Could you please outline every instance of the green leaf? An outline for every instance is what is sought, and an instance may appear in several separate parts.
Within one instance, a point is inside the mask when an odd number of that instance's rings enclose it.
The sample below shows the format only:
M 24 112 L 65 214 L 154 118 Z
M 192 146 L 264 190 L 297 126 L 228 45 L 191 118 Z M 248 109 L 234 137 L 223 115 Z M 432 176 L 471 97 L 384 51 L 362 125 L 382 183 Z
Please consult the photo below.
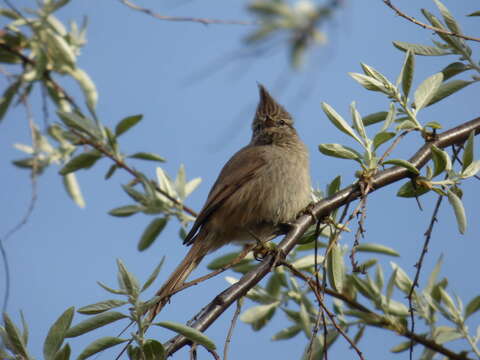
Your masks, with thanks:
M 69 329 L 66 334 L 66 337 L 70 338 L 79 336 L 86 333 L 106 325 L 121 319 L 127 318 L 126 315 L 119 312 L 114 311 L 110 311 L 105 313 L 101 313 L 95 316 L 90 317 L 74 326 Z
M 412 343 L 409 339 L 408 341 L 405 341 L 398 344 L 392 348 L 391 347 L 390 352 L 394 353 L 398 353 L 403 352 L 409 349 L 410 349 Z
M 406 197 L 404 198 L 418 197 L 430 191 L 429 187 L 417 185 L 419 184 L 416 184 L 415 188 L 411 180 L 402 185 L 400 188 L 397 193 L 398 198 L 399 197 Z
M 386 255 L 397 257 L 401 255 L 398 252 L 391 248 L 384 245 L 373 243 L 362 243 L 356 247 L 356 251 L 361 252 L 378 253 Z
M 336 127 L 341 131 L 353 138 L 358 142 L 361 144 L 363 144 L 360 138 L 356 135 L 354 131 L 346 121 L 334 110 L 331 106 L 324 102 L 322 102 L 322 108 L 324 112 L 335 127 Z
M 9 342 L 15 352 L 26 359 L 30 358 L 25 345 L 18 329 L 13 322 L 5 312 L 3 316 L 5 327 L 5 331 L 8 337 Z
M 58 111 L 57 113 L 60 118 L 64 124 L 71 128 L 78 130 L 81 132 L 97 138 L 101 138 L 101 132 L 97 124 L 91 119 L 87 117 L 81 116 L 73 112 Z
M 403 93 L 405 97 L 408 97 L 411 87 L 413 80 L 415 62 L 415 58 L 414 53 L 409 48 L 406 53 L 405 59 L 402 68 L 399 79 L 401 81 Z
M 62 178 L 65 189 L 66 189 L 67 193 L 70 197 L 80 208 L 84 208 L 85 206 L 85 202 L 79 185 L 75 174 L 73 173 L 69 173 Z
M 424 45 L 408 43 L 409 42 L 394 41 L 393 44 L 395 47 L 403 51 L 411 50 L 414 54 L 424 56 L 435 56 L 448 55 L 449 52 L 440 48 L 432 46 L 428 46 Z
M 22 339 L 24 344 L 28 344 L 29 334 L 29 330 L 28 325 L 25 319 L 24 315 L 22 311 L 20 311 L 20 315 L 22 324 L 23 331 L 22 335 Z
M 283 340 L 289 339 L 294 337 L 301 331 L 301 327 L 298 325 L 294 325 L 289 327 L 285 328 L 273 335 L 271 339 L 272 341 Z
M 387 132 L 383 131 L 376 134 L 373 140 L 373 144 L 374 150 L 377 150 L 377 148 L 394 137 L 395 137 L 396 134 L 393 132 Z
M 107 336 L 96 340 L 87 346 L 78 357 L 77 360 L 81 360 L 86 359 L 91 356 L 99 352 L 109 348 L 128 341 L 128 339 L 124 339 L 113 337 Z
M 389 110 L 386 117 L 385 121 L 380 131 L 383 132 L 387 130 L 392 125 L 395 120 L 396 114 L 396 110 L 395 103 L 392 101 L 389 106 Z
M 133 274 L 129 272 L 122 260 L 118 259 L 117 258 L 118 275 L 119 275 L 118 279 L 120 284 L 120 287 L 125 289 L 129 295 L 137 296 L 139 291 L 139 285 L 137 280 Z
M 443 79 L 443 75 L 441 72 L 433 75 L 424 80 L 418 87 L 415 92 L 414 95 L 415 108 L 418 111 L 429 104 L 429 103 L 433 98 L 442 83 Z
M 476 175 L 480 170 L 480 160 L 474 160 L 463 172 L 462 170 L 461 177 L 464 178 L 468 178 Z
M 480 11 L 477 11 L 473 12 L 467 15 L 468 16 L 472 17 L 479 16 L 480 16 Z
M 438 102 L 460 90 L 473 83 L 475 81 L 455 80 L 450 80 L 452 81 L 442 83 L 435 93 L 426 106 L 429 106 Z
M 376 265 L 375 274 L 375 284 L 379 290 L 382 290 L 384 285 L 384 275 L 382 267 L 378 264 Z
M 388 113 L 384 111 L 380 112 L 376 112 L 364 117 L 363 118 L 362 120 L 365 126 L 368 126 L 382 121 L 385 120 L 386 117 Z
M 341 293 L 343 292 L 344 281 L 345 275 L 345 266 L 342 252 L 337 244 L 336 246 L 333 246 L 327 256 L 327 275 L 329 282 L 333 289 Z
M 406 160 L 400 159 L 389 159 L 391 160 L 384 161 L 383 164 L 389 164 L 403 167 L 410 171 L 412 173 L 416 175 L 419 175 L 420 173 L 419 171 L 413 164 Z
M 441 124 L 435 121 L 431 121 L 431 122 L 426 123 L 424 127 L 428 127 L 432 129 L 438 130 L 443 128 Z
M 148 248 L 154 241 L 160 233 L 164 228 L 167 223 L 167 218 L 165 217 L 163 218 L 155 218 L 147 227 L 142 235 L 137 247 L 140 252 Z
M 142 347 L 142 349 L 144 357 L 138 357 L 147 360 L 163 360 L 166 358 L 165 354 L 165 350 L 163 346 L 160 342 L 157 341 L 152 339 L 148 339 Z
M 362 119 L 360 115 L 360 114 L 356 108 L 356 103 L 352 102 L 350 106 L 350 109 L 353 121 L 354 128 L 358 131 L 357 132 L 364 141 L 365 143 L 367 139 L 368 139 Z
M 331 196 L 337 192 L 339 191 L 341 184 L 341 177 L 340 175 L 336 177 L 335 177 L 329 185 L 328 184 L 327 191 L 327 196 Z
M 164 162 L 166 161 L 165 158 L 153 153 L 143 152 L 138 152 L 136 153 L 127 157 L 132 158 L 153 161 Z
M 450 159 L 447 153 L 434 145 L 432 145 L 431 148 L 432 159 L 434 164 L 434 168 L 432 177 L 434 177 L 438 175 L 444 171 L 447 167 L 449 163 Z
M 73 158 L 66 164 L 64 166 L 59 172 L 62 175 L 66 175 L 72 172 L 82 169 L 87 169 L 93 166 L 102 156 L 97 150 L 91 150 L 93 151 L 86 152 L 78 155 Z
M 123 295 L 127 294 L 127 292 L 123 290 L 118 290 L 111 288 L 104 284 L 99 281 L 97 281 L 97 284 L 105 290 L 111 293 L 118 295 Z
M 118 168 L 119 167 L 115 164 L 111 165 L 109 169 L 105 175 L 105 180 L 108 180 L 115 172 Z
M 478 295 L 469 302 L 465 309 L 465 319 L 476 312 L 480 309 L 480 295 Z
M 309 254 L 299 258 L 292 262 L 292 266 L 299 270 L 307 269 L 316 265 L 314 264 L 318 264 L 319 265 L 323 263 L 324 257 L 320 255 L 317 255 L 316 262 L 315 261 L 315 255 L 313 254 Z
M 449 189 L 447 193 L 447 195 L 448 199 L 454 210 L 455 216 L 457 221 L 458 229 L 461 234 L 464 234 L 466 229 L 467 223 L 467 221 L 464 208 L 461 200 L 454 192 Z
M 447 26 L 452 32 L 458 34 L 462 34 L 460 27 L 448 9 L 442 2 L 438 0 L 434 0 L 439 10 L 440 11 Z
M 54 360 L 70 360 L 71 350 L 70 346 L 67 342 L 55 355 L 53 359 Z
M 55 355 L 60 349 L 65 337 L 68 330 L 71 324 L 74 314 L 74 307 L 70 307 L 61 315 L 51 327 L 45 340 L 43 348 L 43 352 L 45 360 L 53 360 Z
M 352 159 L 361 163 L 361 155 L 355 150 L 349 147 L 344 146 L 339 144 L 319 144 L 319 151 L 323 154 L 329 156 L 346 159 Z
M 216 346 L 212 340 L 204 334 L 198 330 L 180 323 L 170 322 L 158 322 L 153 324 L 159 326 L 166 328 L 184 336 L 193 342 L 201 345 L 210 350 L 215 350 Z
M 149 288 L 151 284 L 155 281 L 159 274 L 164 262 L 165 258 L 163 256 L 160 262 L 155 268 L 152 273 L 144 284 L 141 289 L 141 293 L 142 292 Z
M 127 117 L 123 119 L 116 125 L 115 130 L 115 136 L 119 136 L 126 132 L 141 121 L 143 117 L 143 115 L 139 114 L 140 115 L 135 115 Z
M 7 88 L 3 94 L 2 98 L 0 100 L 0 122 L 4 117 L 9 107 L 14 96 L 17 92 L 21 84 L 20 80 L 13 82 L 8 88 Z
M 83 92 L 86 99 L 87 107 L 93 112 L 95 108 L 98 100 L 98 93 L 96 87 L 94 83 L 88 74 L 83 70 L 77 67 L 76 66 L 73 70 L 69 71 L 70 75 L 77 81 L 81 88 Z
M 384 85 L 378 80 L 372 77 L 365 75 L 357 73 L 350 72 L 349 75 L 367 90 L 380 92 L 384 93 L 388 93 L 388 91 Z
M 461 62 L 454 62 L 445 67 L 441 72 L 443 73 L 445 82 L 448 79 L 465 71 L 470 70 L 470 67 Z
M 101 313 L 123 305 L 128 303 L 127 301 L 119 300 L 108 300 L 104 301 L 98 302 L 97 303 L 85 306 L 77 310 L 78 313 L 89 315 Z
M 394 271 L 396 271 L 395 282 L 396 285 L 403 293 L 408 294 L 410 291 L 413 284 L 412 280 L 410 279 L 403 269 L 393 262 L 390 262 L 391 266 Z
M 475 131 L 472 131 L 469 135 L 469 136 L 465 144 L 464 149 L 462 160 L 462 172 L 464 172 L 470 165 L 473 161 L 474 157 L 474 143 Z
M 108 213 L 113 216 L 120 217 L 127 217 L 137 213 L 137 212 L 142 211 L 142 208 L 137 205 L 125 205 L 127 206 L 123 206 L 110 210 Z
M 442 344 L 451 341 L 459 339 L 464 337 L 461 332 L 457 329 L 451 327 L 445 326 L 439 326 L 434 329 L 433 334 L 433 338 L 437 343 Z

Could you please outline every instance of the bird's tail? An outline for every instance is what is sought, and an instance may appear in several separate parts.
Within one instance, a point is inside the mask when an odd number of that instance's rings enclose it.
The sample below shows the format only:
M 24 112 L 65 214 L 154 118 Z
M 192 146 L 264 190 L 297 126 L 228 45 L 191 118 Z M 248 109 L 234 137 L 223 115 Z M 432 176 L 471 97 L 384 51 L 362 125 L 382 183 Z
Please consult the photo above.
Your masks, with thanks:
M 197 241 L 193 242 L 192 246 L 187 254 L 181 262 L 158 291 L 157 291 L 156 295 L 159 299 L 158 303 L 150 309 L 147 318 L 150 323 L 168 302 L 170 297 L 185 281 L 190 274 L 207 254 L 209 249 L 206 243 L 203 239 L 196 239 Z

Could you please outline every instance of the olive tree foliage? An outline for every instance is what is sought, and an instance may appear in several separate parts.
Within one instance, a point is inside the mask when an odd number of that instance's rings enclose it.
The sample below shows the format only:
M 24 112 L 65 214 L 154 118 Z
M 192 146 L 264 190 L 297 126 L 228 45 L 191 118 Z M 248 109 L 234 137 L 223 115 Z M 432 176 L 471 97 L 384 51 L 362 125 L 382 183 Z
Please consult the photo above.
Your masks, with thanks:
M 217 359 L 217 345 L 202 333 L 228 306 L 236 303 L 239 310 L 246 297 L 251 305 L 238 316 L 240 320 L 251 325 L 253 331 L 259 331 L 277 314 L 284 313 L 289 322 L 272 337 L 277 341 L 287 341 L 297 336 L 305 337 L 303 359 L 321 358 L 336 341 L 348 341 L 359 359 L 363 358 L 360 339 L 372 326 L 398 334 L 398 345 L 390 350 L 395 353 L 421 348 L 421 359 L 445 358 L 456 359 L 480 358 L 480 330 L 467 328 L 466 320 L 480 309 L 480 295 L 468 300 L 452 295 L 446 278 L 439 278 L 441 258 L 428 276 L 428 282 L 421 286 L 418 282 L 423 256 L 413 279 L 392 260 L 392 274 L 386 279 L 376 256 L 400 256 L 395 250 L 379 244 L 361 242 L 368 194 L 404 178 L 404 182 L 398 191 L 397 196 L 416 198 L 433 191 L 438 195 L 437 208 L 444 197 L 452 208 L 460 234 L 468 227 L 462 200 L 462 183 L 474 177 L 480 169 L 480 161 L 474 158 L 475 135 L 480 131 L 480 120 L 458 121 L 455 128 L 444 129 L 444 124 L 422 120 L 422 110 L 480 80 L 480 66 L 458 22 L 442 2 L 435 0 L 437 16 L 428 10 L 422 10 L 426 23 L 436 31 L 433 44 L 416 44 L 397 41 L 393 43 L 404 60 L 396 79 L 390 79 L 368 64 L 361 64 L 362 73 L 350 73 L 352 79 L 368 91 L 383 94 L 386 110 L 362 116 L 353 101 L 350 107 L 351 119 L 344 119 L 330 104 L 322 103 L 322 110 L 333 126 L 356 141 L 355 149 L 338 143 L 319 144 L 319 151 L 326 156 L 349 160 L 358 180 L 343 189 L 340 177 L 335 177 L 324 191 L 316 190 L 313 210 L 299 219 L 301 231 L 291 232 L 279 246 L 227 254 L 209 263 L 214 275 L 228 268 L 238 275 L 227 277 L 232 285 L 223 295 L 232 294 L 220 307 L 208 307 L 191 326 L 170 322 L 147 323 L 143 315 L 157 299 L 144 299 L 141 294 L 153 284 L 161 270 L 161 264 L 156 267 L 149 278 L 142 283 L 118 260 L 118 287 L 114 288 L 98 283 L 106 292 L 106 299 L 78 309 L 68 308 L 50 328 L 44 343 L 44 359 L 69 359 L 76 337 L 121 320 L 133 323 L 132 335 L 101 337 L 80 351 L 77 359 L 85 359 L 105 349 L 123 344 L 130 359 L 161 359 L 173 354 L 180 347 L 194 343 L 205 348 Z M 106 127 L 94 112 L 98 96 L 94 81 L 85 71 L 77 66 L 79 51 L 86 43 L 86 23 L 65 25 L 54 15 L 68 0 L 43 0 L 36 9 L 18 9 L 9 3 L 0 9 L 0 16 L 9 23 L 0 31 L 0 62 L 8 66 L 9 72 L 1 72 L 9 81 L 0 101 L 0 120 L 15 103 L 25 105 L 34 86 L 44 89 L 44 103 L 55 109 L 57 121 L 42 127 L 31 120 L 32 144 L 14 145 L 26 155 L 13 161 L 14 166 L 27 169 L 33 177 L 41 176 L 46 167 L 55 166 L 64 181 L 66 192 L 79 207 L 85 204 L 75 172 L 93 167 L 101 158 L 112 162 L 105 179 L 120 171 L 130 173 L 131 181 L 121 187 L 132 203 L 110 210 L 110 215 L 121 218 L 140 213 L 154 218 L 139 237 L 138 251 L 146 251 L 173 217 L 180 221 L 179 237 L 183 237 L 196 212 L 184 204 L 199 183 L 199 179 L 187 180 L 182 166 L 174 177 L 158 166 L 155 180 L 130 166 L 130 159 L 140 159 L 160 165 L 165 159 L 160 155 L 144 152 L 130 153 L 121 147 L 121 136 L 142 121 L 142 115 L 127 115 L 113 128 Z M 255 29 L 246 40 L 248 46 L 258 46 L 275 36 L 286 33 L 293 67 L 299 67 L 313 46 L 321 45 L 327 37 L 318 26 L 338 10 L 336 0 L 320 6 L 307 1 L 257 0 L 248 4 Z M 2 343 L 0 354 L 1 359 L 31 359 L 28 348 L 28 318 L 16 325 L 5 312 L 0 332 Z M 453 55 L 457 59 L 435 74 L 415 74 L 415 57 Z M 392 157 L 396 145 L 416 134 L 420 135 L 426 144 L 411 160 Z M 178 337 L 166 343 L 146 337 L 148 326 L 159 326 L 172 330 Z M 63 78 L 73 78 L 83 91 L 84 99 L 73 99 L 62 85 Z M 354 221 L 357 225 L 353 246 L 349 248 L 341 239 Z M 462 339 L 462 351 L 450 349 L 451 341 Z M 354 259 L 358 251 L 371 257 L 361 264 Z M 87 315 L 86 320 L 74 321 L 75 313 Z M 414 76 L 422 80 L 417 88 L 412 88 Z M 426 234 L 425 253 L 432 227 Z M 215 312 L 212 321 L 202 321 Z M 264 286 L 258 283 L 266 276 Z M 462 73 L 467 80 L 457 78 Z M 189 19 L 202 22 L 206 19 Z

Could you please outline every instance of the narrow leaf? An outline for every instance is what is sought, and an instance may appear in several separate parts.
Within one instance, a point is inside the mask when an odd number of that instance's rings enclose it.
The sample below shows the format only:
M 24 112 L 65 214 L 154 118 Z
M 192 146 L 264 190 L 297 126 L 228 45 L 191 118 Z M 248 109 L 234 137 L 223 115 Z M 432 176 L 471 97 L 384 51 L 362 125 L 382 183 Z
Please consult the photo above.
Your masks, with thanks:
M 361 252 L 378 253 L 397 257 L 401 255 L 398 252 L 391 248 L 384 245 L 373 243 L 362 243 L 356 247 L 356 251 Z
M 460 27 L 448 9 L 442 2 L 438 0 L 434 0 L 437 6 L 440 11 L 447 26 L 452 32 L 458 34 L 462 34 Z
M 138 152 L 134 154 L 128 156 L 129 158 L 133 158 L 152 161 L 164 162 L 166 161 L 165 158 L 153 153 L 142 152 Z
M 165 354 L 165 350 L 163 346 L 160 342 L 157 341 L 152 339 L 148 339 L 142 347 L 144 358 L 146 360 L 163 360 L 166 358 Z
M 64 186 L 67 192 L 67 193 L 70 197 L 80 208 L 84 208 L 85 206 L 85 201 L 82 194 L 81 189 L 79 185 L 75 174 L 74 173 L 70 173 L 62 177 Z
M 167 223 L 167 218 L 156 218 L 149 224 L 142 235 L 137 247 L 140 252 L 148 248 L 154 241 L 160 233 L 164 228 Z
M 428 104 L 434 96 L 437 91 L 442 83 L 443 79 L 443 73 L 436 73 L 425 80 L 419 85 L 414 94 L 415 107 L 417 111 L 428 105 Z
M 393 44 L 395 47 L 403 51 L 411 50 L 414 54 L 424 56 L 435 56 L 448 55 L 449 52 L 438 47 L 415 44 L 404 42 L 398 41 L 394 41 Z
M 361 163 L 361 155 L 355 150 L 349 147 L 338 144 L 319 144 L 319 151 L 323 154 L 329 156 L 346 159 L 352 159 L 357 161 Z
M 391 160 L 384 161 L 383 164 L 390 164 L 403 167 L 410 171 L 412 173 L 416 175 L 419 175 L 420 173 L 419 171 L 413 164 L 406 160 L 400 159 L 389 159 Z
M 59 172 L 62 175 L 66 175 L 72 172 L 82 169 L 87 169 L 94 165 L 102 156 L 98 151 L 94 150 L 92 151 L 86 152 L 78 155 L 73 158 L 66 164 L 64 166 Z
M 364 117 L 363 118 L 362 120 L 365 126 L 368 126 L 382 121 L 385 120 L 386 116 L 387 116 L 387 112 L 383 111 L 381 112 L 379 112 L 373 113 Z
M 27 350 L 20 333 L 18 329 L 13 322 L 5 312 L 3 316 L 5 326 L 5 330 L 8 337 L 9 342 L 15 352 L 27 359 L 29 359 L 29 356 Z
M 345 266 L 344 261 L 341 250 L 338 245 L 332 247 L 331 251 L 327 255 L 327 274 L 331 287 L 342 294 L 345 275 Z
M 116 321 L 127 317 L 126 315 L 119 312 L 113 311 L 109 311 L 111 312 L 102 313 L 87 319 L 70 328 L 66 333 L 66 337 L 70 338 L 72 337 L 76 337 L 96 329 Z
M 468 303 L 465 310 L 465 318 L 467 318 L 471 315 L 478 311 L 480 308 L 480 295 L 478 296 L 477 296 Z
M 123 305 L 128 303 L 127 301 L 119 300 L 108 300 L 104 301 L 98 302 L 97 303 L 85 306 L 77 310 L 78 313 L 89 315 L 101 313 Z
M 354 126 L 361 138 L 362 139 L 363 139 L 365 143 L 367 139 L 368 138 L 366 134 L 365 128 L 361 118 L 360 114 L 356 108 L 356 103 L 352 102 L 350 106 L 350 109 Z
M 470 70 L 470 67 L 461 62 L 454 62 L 445 67 L 441 72 L 443 73 L 445 82 L 448 79 L 465 71 Z
M 458 229 L 461 234 L 464 234 L 466 229 L 467 223 L 467 221 L 464 208 L 461 200 L 454 192 L 449 189 L 447 193 L 447 195 L 448 199 L 454 210 L 455 216 L 457 221 Z
M 83 360 L 99 352 L 119 344 L 126 342 L 129 339 L 124 339 L 113 337 L 103 337 L 96 340 L 87 346 L 78 357 L 77 360 Z
M 127 217 L 137 213 L 137 212 L 142 211 L 142 208 L 136 205 L 125 205 L 127 206 L 123 206 L 110 210 L 109 213 L 110 215 L 118 217 Z
M 473 130 L 469 135 L 469 136 L 465 144 L 464 149 L 462 160 L 462 172 L 464 172 L 466 168 L 468 168 L 471 163 L 473 162 L 474 156 L 474 141 L 475 133 Z
M 70 307 L 59 317 L 49 330 L 48 334 L 45 340 L 43 348 L 43 352 L 45 359 L 49 360 L 54 358 L 55 354 L 59 351 L 72 321 L 74 313 L 74 307 Z
M 131 273 L 130 273 L 121 259 L 117 259 L 117 263 L 120 286 L 125 288 L 125 290 L 127 290 L 130 295 L 138 295 L 139 289 L 139 285 L 137 280 L 135 276 Z
M 411 180 L 402 185 L 400 188 L 397 193 L 398 198 L 399 197 L 406 197 L 404 198 L 418 197 L 430 191 L 429 187 L 419 185 L 417 184 L 414 186 Z
M 350 126 L 331 106 L 324 102 L 321 105 L 324 112 L 335 127 L 336 127 L 341 131 L 355 139 L 355 140 L 361 144 L 362 144 L 362 142 L 358 136 L 356 135 L 354 131 Z
M 434 167 L 432 177 L 434 177 L 442 173 L 447 167 L 449 160 L 450 160 L 447 154 L 441 149 L 440 149 L 434 145 L 432 145 L 431 149 L 433 164 L 434 162 Z
M 401 81 L 403 93 L 405 97 L 408 97 L 411 87 L 413 79 L 414 70 L 415 62 L 415 56 L 411 49 L 407 50 L 403 66 L 401 72 Z
M 0 98 L 0 122 L 4 117 L 9 107 L 14 96 L 17 92 L 20 86 L 21 82 L 20 80 L 13 83 L 7 88 L 3 94 L 2 98 Z
M 280 340 L 284 340 L 289 339 L 294 337 L 301 331 L 301 327 L 298 325 L 294 325 L 283 329 L 272 336 L 271 340 L 275 341 Z
M 467 15 L 468 16 L 472 17 L 479 16 L 480 16 L 480 11 L 477 11 L 473 12 Z
M 140 115 L 135 115 L 127 117 L 123 119 L 116 125 L 115 130 L 115 136 L 119 136 L 126 132 L 141 121 L 143 117 L 143 115 L 138 114 Z
M 173 331 L 184 336 L 190 340 L 201 345 L 210 350 L 215 350 L 216 346 L 214 342 L 208 337 L 204 334 L 198 330 L 180 323 L 168 322 L 160 322 L 154 324 L 168 329 Z
M 144 284 L 141 289 L 142 292 L 147 289 L 148 289 L 151 284 L 155 281 L 159 274 L 164 262 L 165 258 L 163 256 L 160 262 L 155 268 L 152 273 Z
M 341 184 L 341 177 L 340 175 L 336 177 L 335 177 L 329 185 L 328 184 L 327 191 L 327 196 L 330 196 L 334 194 L 338 191 L 339 191 Z
M 474 160 L 463 172 L 462 170 L 461 177 L 464 178 L 468 178 L 476 175 L 480 170 L 480 160 Z
M 376 134 L 373 140 L 373 144 L 374 150 L 377 150 L 377 148 L 394 137 L 395 137 L 395 133 L 393 132 L 385 132 L 383 131 Z
M 67 342 L 55 355 L 53 359 L 54 360 L 70 360 L 71 350 L 70 346 Z
M 375 91 L 379 92 L 388 93 L 388 92 L 384 85 L 378 80 L 372 77 L 365 75 L 357 73 L 354 73 L 350 72 L 349 75 L 361 85 L 366 89 L 371 91 Z
M 452 81 L 442 83 L 435 93 L 426 106 L 429 106 L 438 102 L 460 90 L 473 83 L 473 81 L 457 80 L 450 80 Z

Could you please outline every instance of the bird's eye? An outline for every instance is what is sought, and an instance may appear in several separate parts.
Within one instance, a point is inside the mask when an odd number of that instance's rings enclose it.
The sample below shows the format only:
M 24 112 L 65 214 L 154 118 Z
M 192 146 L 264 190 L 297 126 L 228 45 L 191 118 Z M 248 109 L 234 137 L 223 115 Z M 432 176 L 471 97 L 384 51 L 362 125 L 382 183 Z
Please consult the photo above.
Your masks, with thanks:
M 287 125 L 285 121 L 283 120 L 279 120 L 278 123 L 280 126 L 284 126 Z

